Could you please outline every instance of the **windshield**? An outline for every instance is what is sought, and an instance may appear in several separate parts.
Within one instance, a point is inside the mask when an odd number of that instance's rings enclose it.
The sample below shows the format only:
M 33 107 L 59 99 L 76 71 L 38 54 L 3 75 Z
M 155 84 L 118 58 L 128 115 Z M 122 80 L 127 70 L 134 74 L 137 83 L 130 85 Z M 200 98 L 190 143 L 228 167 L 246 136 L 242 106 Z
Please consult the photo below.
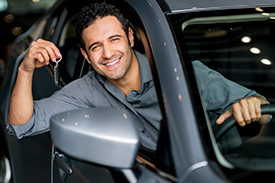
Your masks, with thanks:
M 202 79 L 197 77 L 196 65 L 202 65 L 214 70 L 221 74 L 226 78 L 238 84 L 256 92 L 267 99 L 270 104 L 275 104 L 275 56 L 274 52 L 275 44 L 275 10 L 270 8 L 258 8 L 254 9 L 194 13 L 171 15 L 169 16 L 181 54 L 187 77 L 190 79 L 190 84 L 194 80 L 197 84 L 199 89 L 204 83 L 200 83 Z M 219 139 L 215 136 L 217 132 L 215 122 L 217 118 L 217 114 L 213 115 L 216 111 L 211 110 L 211 105 L 205 105 L 205 100 L 210 100 L 209 96 L 205 97 L 206 94 L 198 89 L 201 96 L 201 103 L 195 105 L 198 109 L 202 106 L 206 114 L 205 120 L 208 124 L 210 136 L 213 132 L 213 146 L 216 147 L 216 155 L 223 154 L 222 158 L 227 159 L 222 164 L 230 168 L 239 167 L 251 170 L 251 169 L 260 170 L 258 169 L 275 170 L 274 161 L 275 157 L 274 152 L 275 143 L 274 120 L 272 120 L 266 125 L 262 126 L 255 124 L 248 125 L 242 128 L 236 125 Z M 212 102 L 219 102 L 219 96 L 215 94 L 211 97 L 217 100 Z M 194 70 L 192 72 L 188 69 L 188 65 L 192 65 Z M 220 86 L 211 86 L 218 88 Z M 266 162 L 272 162 L 272 165 Z M 225 163 L 226 161 L 230 164 Z

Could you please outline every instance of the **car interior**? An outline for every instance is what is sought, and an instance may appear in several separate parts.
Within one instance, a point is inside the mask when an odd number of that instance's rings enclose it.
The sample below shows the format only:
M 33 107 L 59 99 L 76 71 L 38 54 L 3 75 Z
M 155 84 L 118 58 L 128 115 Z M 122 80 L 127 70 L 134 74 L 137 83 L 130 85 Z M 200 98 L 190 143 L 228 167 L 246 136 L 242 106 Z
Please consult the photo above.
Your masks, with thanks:
M 190 61 L 199 60 L 212 69 L 217 71 L 227 78 L 257 92 L 262 95 L 268 100 L 270 104 L 274 103 L 273 81 L 274 69 L 274 55 L 272 54 L 274 45 L 273 37 L 274 37 L 274 22 L 273 16 L 274 9 L 261 9 L 260 13 L 258 9 L 236 10 L 233 15 L 230 11 L 223 11 L 207 12 L 200 14 L 193 13 L 187 18 L 180 19 L 180 15 L 174 17 L 176 29 L 181 48 L 188 53 L 188 58 L 184 57 Z M 274 150 L 272 147 L 275 145 L 270 141 L 274 136 L 271 131 L 274 127 L 273 118 L 267 125 L 262 126 L 255 124 L 250 124 L 243 128 L 236 125 L 224 135 L 220 139 L 217 143 L 222 154 L 230 161 L 245 169 L 261 169 L 274 170 Z M 217 117 L 211 115 L 208 110 L 208 123 L 212 124 L 215 134 L 215 120 Z M 275 109 L 270 109 L 269 114 L 273 114 Z M 262 158 L 267 158 L 270 163 L 266 163 Z M 183 46 L 182 42 L 186 43 Z

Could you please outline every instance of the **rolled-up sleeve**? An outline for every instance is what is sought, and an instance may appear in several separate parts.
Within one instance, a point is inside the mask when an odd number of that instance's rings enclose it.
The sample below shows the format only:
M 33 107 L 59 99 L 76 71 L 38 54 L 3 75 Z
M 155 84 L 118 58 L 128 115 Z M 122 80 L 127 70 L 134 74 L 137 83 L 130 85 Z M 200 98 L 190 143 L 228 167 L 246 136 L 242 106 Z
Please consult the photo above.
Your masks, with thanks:
M 31 134 L 31 130 L 34 125 L 34 114 L 31 119 L 26 123 L 22 125 L 13 125 L 7 124 L 7 130 L 10 135 L 14 135 L 19 139 L 20 139 L 25 136 L 29 136 L 27 135 Z
M 212 111 L 218 114 L 222 114 L 224 112 L 234 103 L 240 99 L 245 97 L 256 96 L 263 96 L 254 91 L 249 89 L 234 82 L 226 78 L 222 75 L 214 70 L 210 69 L 201 62 L 199 61 L 192 62 L 196 79 L 202 102 L 207 111 Z
M 83 96 L 85 96 L 84 92 L 88 92 L 82 88 L 87 84 L 82 80 L 79 82 L 73 82 L 60 90 L 56 92 L 50 97 L 34 101 L 34 109 L 32 117 L 28 122 L 22 125 L 13 125 L 7 124 L 7 130 L 10 135 L 14 135 L 19 139 L 26 136 L 41 134 L 50 130 L 50 118 L 54 115 L 66 111 L 82 108 L 89 107 L 84 101 Z

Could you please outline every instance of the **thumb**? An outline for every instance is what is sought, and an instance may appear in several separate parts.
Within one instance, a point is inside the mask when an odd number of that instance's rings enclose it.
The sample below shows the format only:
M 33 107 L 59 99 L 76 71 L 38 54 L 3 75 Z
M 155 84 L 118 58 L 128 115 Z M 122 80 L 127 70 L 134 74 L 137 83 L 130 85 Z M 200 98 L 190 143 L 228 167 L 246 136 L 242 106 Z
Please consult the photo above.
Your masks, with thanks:
M 221 124 L 228 118 L 232 115 L 232 110 L 230 109 L 228 110 L 224 113 L 220 115 L 218 119 L 217 118 L 216 122 L 219 126 Z

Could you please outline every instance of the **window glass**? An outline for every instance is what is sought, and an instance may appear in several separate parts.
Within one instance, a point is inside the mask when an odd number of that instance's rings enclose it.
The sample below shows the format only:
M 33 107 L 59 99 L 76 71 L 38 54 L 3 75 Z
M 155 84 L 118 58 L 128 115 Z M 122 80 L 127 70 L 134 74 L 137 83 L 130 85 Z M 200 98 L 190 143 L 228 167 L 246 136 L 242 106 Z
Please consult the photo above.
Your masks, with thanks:
M 193 72 L 187 72 L 188 77 L 192 82 L 192 78 L 197 83 L 197 87 L 201 97 L 201 101 L 198 105 L 202 103 L 207 115 L 205 121 L 210 124 L 211 128 L 208 133 L 217 132 L 215 122 L 219 114 L 218 109 L 213 107 L 220 102 L 224 104 L 226 101 L 219 101 L 219 95 L 226 95 L 225 90 L 233 90 L 232 87 L 227 88 L 221 85 L 216 81 L 208 85 L 218 91 L 209 95 L 202 88 L 206 85 L 205 78 L 200 78 L 203 74 L 199 68 L 207 67 L 221 74 L 226 78 L 240 85 L 255 91 L 266 98 L 272 105 L 275 101 L 275 74 L 275 57 L 274 53 L 275 35 L 275 11 L 271 9 L 264 9 L 259 8 L 255 9 L 239 10 L 234 11 L 206 12 L 198 14 L 182 14 L 172 15 L 170 18 L 181 53 L 185 67 L 192 64 Z M 260 168 L 268 169 L 269 164 L 264 160 L 260 161 L 259 158 L 267 159 L 274 161 L 275 156 L 270 153 L 260 153 L 263 152 L 270 152 L 275 143 L 267 143 L 268 140 L 275 138 L 273 119 L 268 124 L 262 127 L 256 124 L 252 124 L 242 128 L 235 126 L 218 141 L 213 141 L 214 144 L 229 162 L 246 169 L 251 169 L 248 164 L 243 162 L 256 163 L 255 169 Z M 207 76 L 212 77 L 213 73 Z M 261 162 L 262 166 L 258 166 Z M 253 153 L 250 152 L 253 148 Z
M 199 24 L 199 22 L 193 25 L 184 26 L 187 24 L 182 25 L 183 32 L 190 55 L 191 60 L 199 60 L 211 68 L 218 71 L 228 78 L 260 93 L 264 93 L 271 103 L 275 101 L 275 94 L 272 90 L 275 86 L 273 83 L 274 73 L 275 65 L 274 67 L 275 56 L 273 53 L 273 49 L 275 44 L 274 37 L 275 20 L 267 18 L 259 14 L 253 15 L 215 17 L 213 19 L 213 24 L 209 19 L 204 18 L 199 21 L 210 21 L 210 23 L 204 24 Z M 233 19 L 232 22 L 224 23 L 223 19 L 228 20 Z M 190 22 L 192 25 L 192 20 Z

